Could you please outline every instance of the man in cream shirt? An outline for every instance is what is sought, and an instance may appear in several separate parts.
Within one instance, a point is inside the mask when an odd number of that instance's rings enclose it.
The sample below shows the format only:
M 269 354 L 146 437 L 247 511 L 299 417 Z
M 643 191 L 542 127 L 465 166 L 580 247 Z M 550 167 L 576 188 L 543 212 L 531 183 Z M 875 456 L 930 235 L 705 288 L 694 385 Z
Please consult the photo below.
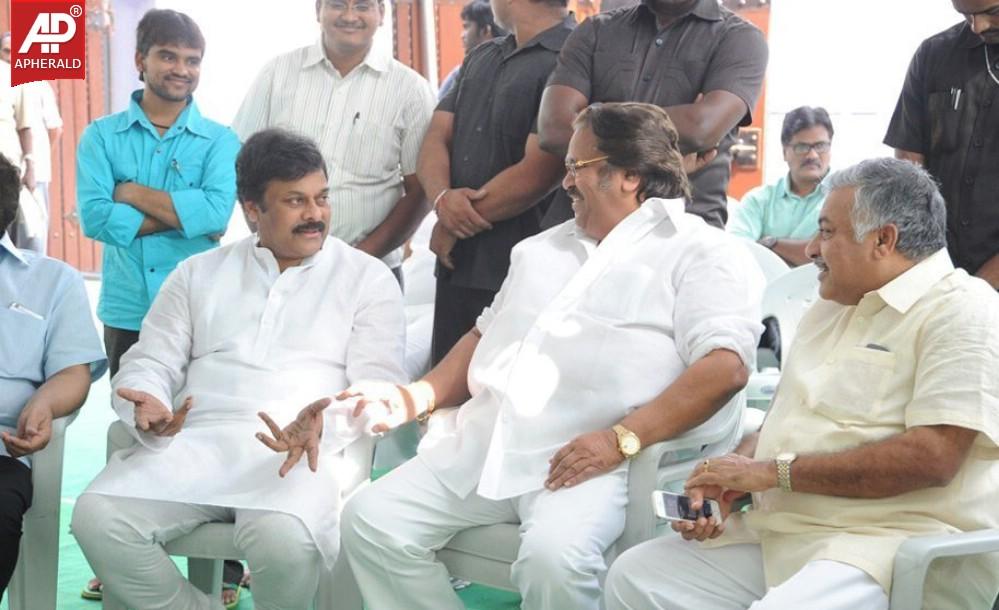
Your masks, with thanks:
M 258 225 L 259 235 L 186 260 L 170 275 L 144 321 L 138 343 L 124 356 L 122 367 L 113 380 L 114 407 L 142 446 L 116 454 L 76 503 L 72 529 L 96 574 L 121 601 L 134 608 L 221 608 L 221 602 L 200 592 L 184 579 L 160 545 L 209 521 L 235 522 L 235 546 L 244 552 L 253 573 L 254 607 L 264 610 L 298 610 L 310 607 L 323 567 L 330 568 L 338 552 L 339 493 L 333 456 L 362 433 L 356 421 L 343 416 L 345 407 L 325 409 L 335 393 L 363 379 L 402 379 L 403 316 L 400 290 L 388 270 L 378 261 L 325 234 L 330 215 L 325 164 L 313 142 L 287 132 L 267 130 L 248 139 L 237 160 L 237 188 L 246 213 Z M 266 437 L 257 413 L 262 411 L 275 439 Z M 293 465 L 305 453 L 309 468 Z M 289 452 L 285 458 L 271 449 Z
M 907 537 L 999 527 L 999 447 L 999 298 L 986 282 L 954 269 L 946 249 L 944 201 L 931 177 L 913 163 L 875 158 L 834 175 L 819 220 L 819 230 L 806 249 L 819 269 L 820 299 L 801 321 L 774 402 L 759 434 L 746 439 L 734 454 L 699 465 L 687 483 L 691 496 L 720 498 L 724 514 L 734 499 L 752 491 L 753 509 L 730 516 L 721 529 L 703 522 L 678 528 L 686 538 L 719 538 L 703 545 L 668 535 L 629 550 L 615 562 L 607 579 L 607 605 L 610 610 L 684 608 L 821 608 L 826 610 L 887 609 L 895 552 Z M 990 608 L 999 587 L 999 559 L 995 554 L 938 560 L 931 565 L 925 588 L 925 609 Z
M 243 140 L 260 130 L 272 126 L 289 129 L 315 140 L 324 156 L 330 173 L 331 197 L 331 234 L 369 254 L 382 259 L 401 281 L 402 245 L 410 238 L 429 209 L 416 174 L 417 156 L 436 102 L 428 82 L 418 73 L 394 59 L 389 52 L 374 45 L 374 35 L 384 21 L 384 0 L 316 0 L 315 8 L 322 35 L 313 44 L 279 55 L 265 65 L 247 92 L 232 127 Z
M 573 198 L 576 218 L 516 245 L 504 286 L 476 324 L 428 375 L 407 387 L 361 388 L 362 402 L 382 401 L 412 416 L 442 406 L 462 406 L 433 415 L 417 456 L 355 496 L 344 508 L 343 546 L 369 608 L 462 609 L 434 552 L 463 528 L 496 523 L 521 522 L 520 555 L 511 572 L 527 609 L 597 610 L 605 562 L 603 554 L 624 529 L 628 462 L 644 446 L 683 433 L 707 420 L 745 385 L 761 327 L 759 307 L 762 279 L 736 239 L 683 211 L 688 187 L 673 125 L 661 107 L 635 103 L 596 105 L 580 113 L 568 151 L 564 184 Z

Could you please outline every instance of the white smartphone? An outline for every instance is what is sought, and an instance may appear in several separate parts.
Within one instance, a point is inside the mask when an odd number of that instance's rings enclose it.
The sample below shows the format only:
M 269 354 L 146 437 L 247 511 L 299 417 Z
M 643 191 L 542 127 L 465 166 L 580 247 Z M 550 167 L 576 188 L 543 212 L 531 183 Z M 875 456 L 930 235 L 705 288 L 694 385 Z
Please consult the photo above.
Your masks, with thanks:
M 702 516 L 718 525 L 721 521 L 721 510 L 717 501 L 708 499 L 704 501 L 700 510 L 694 511 L 691 507 L 692 500 L 687 496 L 661 491 L 653 491 L 652 498 L 655 513 L 659 518 L 670 521 L 695 521 Z

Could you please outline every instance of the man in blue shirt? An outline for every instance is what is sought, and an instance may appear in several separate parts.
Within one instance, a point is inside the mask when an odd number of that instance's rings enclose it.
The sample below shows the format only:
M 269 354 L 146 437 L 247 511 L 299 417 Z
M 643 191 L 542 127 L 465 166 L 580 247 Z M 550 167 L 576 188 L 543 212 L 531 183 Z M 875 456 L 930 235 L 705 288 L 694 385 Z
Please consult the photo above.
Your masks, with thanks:
M 726 229 L 733 234 L 756 241 L 777 253 L 792 267 L 811 262 L 805 251 L 805 246 L 817 230 L 819 213 L 828 191 L 823 181 L 829 173 L 831 144 L 834 131 L 830 118 L 825 108 L 804 106 L 790 111 L 785 115 L 781 135 L 784 158 L 790 171 L 773 184 L 758 187 L 745 195 L 738 209 L 734 211 Z
M 91 382 L 105 373 L 106 361 L 92 320 L 83 281 L 79 274 L 64 263 L 15 247 L 7 232 L 16 217 L 19 203 L 20 180 L 18 168 L 0 154 L 0 440 L 0 595 L 1 599 L 17 562 L 23 515 L 31 505 L 32 487 L 29 456 L 45 447 L 51 438 L 52 420 L 75 411 L 85 401 Z
M 235 201 L 235 159 L 240 145 L 237 136 L 228 128 L 202 117 L 192 97 L 198 81 L 205 41 L 198 27 L 189 16 L 170 10 L 149 10 L 138 24 L 135 63 L 145 87 L 133 93 L 128 110 L 94 121 L 85 131 L 79 143 L 77 162 L 77 197 L 84 234 L 104 243 L 102 287 L 97 314 L 105 326 L 104 335 L 112 376 L 116 373 L 121 355 L 137 340 L 141 323 L 163 281 L 182 259 L 217 246 L 220 234 L 226 229 Z

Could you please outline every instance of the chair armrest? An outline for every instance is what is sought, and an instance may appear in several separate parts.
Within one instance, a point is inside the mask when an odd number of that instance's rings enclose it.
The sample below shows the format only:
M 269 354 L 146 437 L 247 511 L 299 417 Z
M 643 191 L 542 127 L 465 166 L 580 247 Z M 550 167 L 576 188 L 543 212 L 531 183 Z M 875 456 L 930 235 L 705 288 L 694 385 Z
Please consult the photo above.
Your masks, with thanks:
M 999 552 L 999 529 L 988 529 L 962 533 L 914 537 L 907 540 L 898 549 L 894 564 L 890 607 L 894 609 L 922 608 L 924 579 L 930 565 L 936 558 L 995 552 Z
M 664 441 L 645 448 L 635 457 L 629 466 L 628 483 L 628 504 L 626 508 L 626 517 L 625 528 L 617 542 L 617 553 L 622 553 L 629 548 L 654 536 L 656 524 L 656 518 L 652 510 L 651 496 L 657 487 L 660 462 L 666 453 L 673 450 L 669 445 L 674 441 Z
M 61 486 L 63 456 L 66 430 L 71 423 L 77 418 L 78 410 L 65 416 L 57 418 L 52 421 L 52 428 L 51 437 L 46 447 L 30 456 L 32 468 L 32 476 L 37 488 L 40 481 L 58 481 Z M 61 493 L 61 489 L 57 489 L 55 493 Z M 39 492 L 35 491 L 36 497 Z

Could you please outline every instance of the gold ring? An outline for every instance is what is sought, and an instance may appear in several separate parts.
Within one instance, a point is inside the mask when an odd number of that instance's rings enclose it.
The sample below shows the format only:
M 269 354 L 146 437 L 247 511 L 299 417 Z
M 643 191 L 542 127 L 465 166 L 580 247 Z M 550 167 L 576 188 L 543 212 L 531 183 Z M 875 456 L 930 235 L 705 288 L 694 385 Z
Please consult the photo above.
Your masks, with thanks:
M 706 459 L 704 463 L 704 471 L 707 472 L 709 471 L 709 464 L 710 460 L 708 459 Z

